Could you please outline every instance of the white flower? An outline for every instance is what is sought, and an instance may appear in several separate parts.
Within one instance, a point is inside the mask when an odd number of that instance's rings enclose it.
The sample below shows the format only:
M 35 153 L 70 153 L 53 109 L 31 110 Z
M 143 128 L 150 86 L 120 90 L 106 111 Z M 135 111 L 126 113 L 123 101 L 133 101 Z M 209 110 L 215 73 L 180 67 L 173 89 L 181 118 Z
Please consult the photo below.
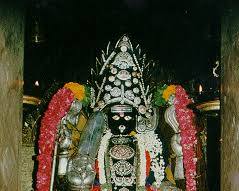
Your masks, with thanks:
M 162 156 L 162 144 L 160 140 L 154 132 L 147 132 L 146 134 L 142 133 L 143 134 L 136 134 L 135 138 L 136 137 L 138 141 L 140 152 L 140 186 L 145 185 L 146 175 L 146 160 L 145 151 L 148 151 L 150 155 L 151 161 L 151 169 L 154 173 L 155 179 L 155 185 L 158 189 L 159 188 L 161 183 L 164 178 L 164 168 L 165 170 L 164 164 L 165 164 Z
M 108 130 L 104 136 L 102 138 L 99 149 L 98 154 L 98 158 L 99 174 L 99 180 L 101 185 L 106 183 L 105 168 L 104 158 L 108 145 L 110 137 L 111 139 L 112 133 Z
M 146 162 L 145 149 L 146 151 L 145 147 L 145 143 L 144 136 L 143 134 L 136 134 L 135 137 L 137 138 L 138 142 L 140 157 L 140 163 L 139 167 L 140 165 L 139 182 L 139 186 L 145 187 L 143 186 L 145 186 L 146 176 Z

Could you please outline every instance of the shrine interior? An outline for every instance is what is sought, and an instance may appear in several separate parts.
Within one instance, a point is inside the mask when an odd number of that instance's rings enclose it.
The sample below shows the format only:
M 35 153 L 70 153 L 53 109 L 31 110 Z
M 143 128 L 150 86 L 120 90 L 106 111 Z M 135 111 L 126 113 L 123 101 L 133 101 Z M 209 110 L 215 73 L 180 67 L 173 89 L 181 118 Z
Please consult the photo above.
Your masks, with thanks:
M 220 191 L 220 126 L 220 109 L 218 105 L 220 98 L 220 69 L 218 65 L 221 61 L 221 18 L 223 10 L 223 2 L 215 0 L 201 0 L 197 1 L 183 0 L 179 1 L 175 0 L 164 1 L 160 0 L 120 0 L 116 1 L 108 0 L 103 1 L 51 0 L 29 0 L 26 7 L 25 28 L 24 73 L 24 94 L 25 100 L 23 114 L 23 150 L 24 170 L 23 191 L 33 190 L 36 185 L 36 176 L 37 166 L 36 162 L 37 154 L 37 142 L 39 135 L 40 120 L 51 98 L 58 89 L 68 82 L 76 82 L 86 85 L 91 77 L 91 68 L 95 66 L 96 58 L 101 56 L 101 51 L 105 50 L 109 41 L 114 45 L 124 34 L 129 37 L 134 48 L 138 43 L 148 58 L 155 61 L 155 68 L 152 74 L 152 83 L 162 86 L 166 84 L 177 84 L 182 86 L 194 101 L 190 106 L 196 116 L 199 129 L 197 135 L 200 139 L 202 145 L 197 153 L 202 162 L 197 166 L 199 173 L 197 183 L 197 190 L 204 191 Z M 171 155 L 170 142 L 172 131 L 168 130 L 169 126 L 164 119 L 165 108 L 161 107 L 160 112 L 158 134 L 164 146 L 164 157 L 167 163 Z M 178 188 L 186 190 L 185 181 L 176 181 Z M 217 107 L 210 108 L 212 102 Z

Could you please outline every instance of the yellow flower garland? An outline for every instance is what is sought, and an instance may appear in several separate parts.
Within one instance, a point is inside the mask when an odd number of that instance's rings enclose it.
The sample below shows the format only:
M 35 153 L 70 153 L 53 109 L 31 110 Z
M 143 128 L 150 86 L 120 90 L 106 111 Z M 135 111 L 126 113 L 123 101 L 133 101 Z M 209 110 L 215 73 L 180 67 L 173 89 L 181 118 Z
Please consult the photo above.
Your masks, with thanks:
M 163 95 L 161 96 L 166 100 L 164 101 L 168 101 L 168 100 L 172 94 L 175 94 L 176 90 L 176 86 L 175 85 L 171 85 L 169 86 L 163 91 Z
M 85 95 L 85 88 L 84 86 L 77 83 L 71 82 L 70 82 L 66 84 L 65 83 L 64 88 L 70 89 L 73 93 L 75 97 L 76 98 L 81 101 L 84 99 Z

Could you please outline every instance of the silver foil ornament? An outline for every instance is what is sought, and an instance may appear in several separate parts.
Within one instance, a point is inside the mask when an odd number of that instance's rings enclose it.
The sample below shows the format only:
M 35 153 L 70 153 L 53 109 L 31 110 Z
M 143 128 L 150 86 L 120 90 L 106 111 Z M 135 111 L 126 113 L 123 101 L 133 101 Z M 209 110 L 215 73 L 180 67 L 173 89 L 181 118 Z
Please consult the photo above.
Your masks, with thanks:
M 102 112 L 98 111 L 93 114 L 92 115 L 89 120 L 88 120 L 83 132 L 82 133 L 78 149 L 78 155 L 72 159 L 68 161 L 67 173 L 67 177 L 69 184 L 70 190 L 78 190 L 76 191 L 82 190 L 86 191 L 90 190 L 95 178 L 95 172 L 94 170 L 95 160 L 98 150 L 100 142 L 101 139 L 104 131 L 104 116 Z

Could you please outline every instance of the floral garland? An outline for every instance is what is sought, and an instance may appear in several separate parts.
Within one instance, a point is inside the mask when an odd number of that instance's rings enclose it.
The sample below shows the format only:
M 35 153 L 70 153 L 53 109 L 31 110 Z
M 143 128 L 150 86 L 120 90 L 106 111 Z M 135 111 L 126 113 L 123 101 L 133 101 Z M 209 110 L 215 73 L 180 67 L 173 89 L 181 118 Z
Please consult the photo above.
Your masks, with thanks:
M 62 88 L 55 94 L 50 102 L 47 110 L 44 115 L 41 122 L 40 133 L 38 144 L 39 148 L 39 154 L 37 158 L 39 160 L 38 161 L 37 183 L 36 187 L 38 191 L 48 191 L 50 187 L 51 174 L 52 164 L 52 157 L 55 144 L 55 142 L 57 131 L 57 127 L 61 120 L 66 114 L 70 107 L 74 99 L 74 94 L 68 89 Z
M 101 140 L 100 146 L 98 152 L 98 161 L 99 177 L 99 181 L 102 188 L 102 191 L 107 191 L 109 186 L 107 184 L 105 172 L 105 162 L 104 158 L 105 154 L 106 153 L 110 138 L 112 137 L 112 134 L 110 130 L 107 130 L 106 134 L 102 137 L 102 142 Z
M 169 104 L 169 105 L 173 104 L 173 100 L 175 96 L 176 88 L 176 86 L 175 85 L 171 85 L 167 86 L 165 83 L 165 85 L 161 87 L 157 87 L 156 91 L 154 95 L 154 104 L 157 106 L 163 106 Z
M 138 141 L 139 153 L 140 163 L 139 168 L 140 166 L 139 177 L 139 187 L 144 188 L 145 186 L 147 174 L 146 173 L 147 169 L 146 168 L 146 162 L 147 164 L 146 158 L 145 151 L 146 153 L 145 142 L 144 134 L 136 134 L 135 137 L 136 137 Z
M 77 83 L 71 83 L 73 82 L 67 84 L 62 88 L 58 90 L 51 100 L 45 113 L 41 121 L 40 133 L 39 138 L 38 144 L 39 150 L 39 154 L 37 158 L 38 162 L 38 169 L 37 174 L 36 187 L 37 191 L 48 191 L 50 187 L 53 153 L 57 136 L 58 125 L 59 125 L 62 118 L 66 115 L 70 108 L 72 103 L 75 98 L 81 101 L 85 99 L 86 95 L 84 86 Z M 76 90 L 83 90 L 81 91 L 74 91 Z
M 151 170 L 154 172 L 155 182 L 153 186 L 154 186 L 157 188 L 159 188 L 164 178 L 164 168 L 165 170 L 164 164 L 165 166 L 164 160 L 162 154 L 162 143 L 158 137 L 154 132 L 148 132 L 145 136 L 146 144 L 145 142 L 146 149 L 149 153 L 151 160 Z
M 150 173 L 150 166 L 151 160 L 150 155 L 148 151 L 145 151 L 146 163 L 146 176 L 148 177 Z
M 64 84 L 64 88 L 70 89 L 73 93 L 75 98 L 81 101 L 84 106 L 87 106 L 90 102 L 91 92 L 89 87 L 87 86 L 81 85 L 77 83 L 71 82 Z
M 146 134 L 136 134 L 135 137 L 137 138 L 140 151 L 140 171 L 139 184 L 140 188 L 145 186 L 145 182 L 149 169 L 149 164 L 147 160 L 148 159 L 150 159 L 150 168 L 154 173 L 155 181 L 152 186 L 156 189 L 160 187 L 161 183 L 164 178 L 164 168 L 165 170 L 164 163 L 165 165 L 162 155 L 162 144 L 160 140 L 154 132 L 149 132 Z
M 165 90 L 163 92 L 162 97 L 166 100 L 164 101 L 168 101 L 173 94 L 175 94 L 176 90 L 176 86 L 174 85 L 169 85 L 171 86 L 167 86 Z
M 188 96 L 185 90 L 180 86 L 171 85 L 169 86 L 165 85 L 159 89 L 158 87 L 154 97 L 154 102 L 156 106 L 173 105 L 173 103 L 175 107 L 176 117 L 179 124 L 181 140 L 182 149 L 183 153 L 183 162 L 185 171 L 186 183 L 186 191 L 196 191 L 196 182 L 195 178 L 196 174 L 196 165 L 197 159 L 195 150 L 197 142 L 196 133 L 196 127 L 194 121 L 195 116 L 192 110 L 186 107 L 193 102 Z
M 176 115 L 179 125 L 181 132 L 180 131 L 182 149 L 183 153 L 183 162 L 185 170 L 186 182 L 186 187 L 187 191 L 196 191 L 196 182 L 195 178 L 196 174 L 196 164 L 197 160 L 196 156 L 195 147 L 197 143 L 196 132 L 196 128 L 193 120 L 194 120 L 195 116 L 192 110 L 188 108 L 187 109 L 187 105 L 192 103 L 192 101 L 188 96 L 186 92 L 181 86 L 177 86 L 176 91 L 174 103 Z
M 99 164 L 98 160 L 99 159 L 95 160 L 95 165 L 96 179 L 99 179 Z M 101 191 L 101 188 L 99 184 L 94 184 L 90 190 L 91 191 Z

